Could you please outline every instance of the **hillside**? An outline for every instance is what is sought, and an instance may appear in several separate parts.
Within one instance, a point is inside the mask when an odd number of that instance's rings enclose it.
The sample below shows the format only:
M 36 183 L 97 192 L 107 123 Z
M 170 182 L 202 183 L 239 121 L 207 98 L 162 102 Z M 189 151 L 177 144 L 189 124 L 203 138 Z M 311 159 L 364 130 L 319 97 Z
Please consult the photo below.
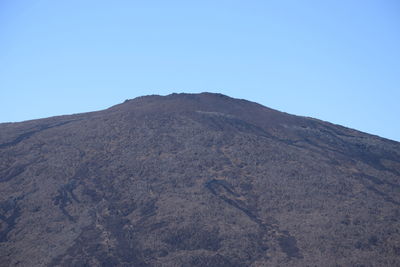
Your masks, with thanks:
M 290 115 L 244 100 L 235 99 L 219 94 L 204 93 L 139 97 L 101 111 L 13 123 L 0 124 L 0 266 L 400 266 L 400 143 L 315 119 Z

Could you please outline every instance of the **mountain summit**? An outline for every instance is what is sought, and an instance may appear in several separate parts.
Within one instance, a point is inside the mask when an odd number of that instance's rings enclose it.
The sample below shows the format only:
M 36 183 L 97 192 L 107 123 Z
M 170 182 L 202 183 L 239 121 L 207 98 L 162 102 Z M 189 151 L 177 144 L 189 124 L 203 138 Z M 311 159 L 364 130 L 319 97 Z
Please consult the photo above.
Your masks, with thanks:
M 204 93 L 139 97 L 101 111 L 13 123 L 0 124 L 0 266 L 370 266 L 400 266 L 400 143 L 318 120 L 286 114 L 249 101 L 235 99 L 219 94 Z

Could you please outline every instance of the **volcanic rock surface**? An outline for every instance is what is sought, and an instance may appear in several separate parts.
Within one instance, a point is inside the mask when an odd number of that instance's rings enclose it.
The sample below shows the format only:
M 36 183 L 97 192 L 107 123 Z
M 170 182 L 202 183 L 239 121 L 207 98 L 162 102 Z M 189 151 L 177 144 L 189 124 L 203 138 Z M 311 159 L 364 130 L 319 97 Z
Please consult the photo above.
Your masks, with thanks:
M 235 99 L 219 94 L 203 93 L 139 97 L 102 111 L 14 123 L 0 123 L 0 266 L 370 266 L 400 266 L 400 143 L 314 119 L 286 114 L 248 101 Z

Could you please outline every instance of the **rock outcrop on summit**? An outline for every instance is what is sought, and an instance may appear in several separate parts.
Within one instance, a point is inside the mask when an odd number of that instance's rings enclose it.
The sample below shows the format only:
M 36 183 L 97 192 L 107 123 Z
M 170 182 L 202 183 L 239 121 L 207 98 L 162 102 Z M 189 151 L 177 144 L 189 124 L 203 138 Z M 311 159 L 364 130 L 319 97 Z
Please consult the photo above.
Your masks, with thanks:
M 219 94 L 203 93 L 139 97 L 101 111 L 13 123 L 0 123 L 0 266 L 370 266 L 400 266 L 400 143 L 315 119 L 286 114 L 249 101 L 235 99 Z

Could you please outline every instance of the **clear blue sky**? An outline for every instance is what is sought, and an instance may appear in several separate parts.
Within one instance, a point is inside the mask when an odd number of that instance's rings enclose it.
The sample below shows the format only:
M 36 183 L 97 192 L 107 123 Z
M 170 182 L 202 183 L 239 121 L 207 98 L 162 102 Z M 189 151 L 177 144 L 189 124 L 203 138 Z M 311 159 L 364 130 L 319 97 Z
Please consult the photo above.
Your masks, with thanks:
M 319 0 L 311 1 L 259 0 L 239 1 L 209 0 L 193 1 L 115 0 L 111 1 L 89 0 L 0 0 L 0 122 L 17 121 L 103 109 L 128 99 L 147 94 L 168 94 L 174 92 L 219 92 L 234 97 L 248 99 L 279 110 L 294 114 L 314 117 L 400 141 L 400 0 Z

